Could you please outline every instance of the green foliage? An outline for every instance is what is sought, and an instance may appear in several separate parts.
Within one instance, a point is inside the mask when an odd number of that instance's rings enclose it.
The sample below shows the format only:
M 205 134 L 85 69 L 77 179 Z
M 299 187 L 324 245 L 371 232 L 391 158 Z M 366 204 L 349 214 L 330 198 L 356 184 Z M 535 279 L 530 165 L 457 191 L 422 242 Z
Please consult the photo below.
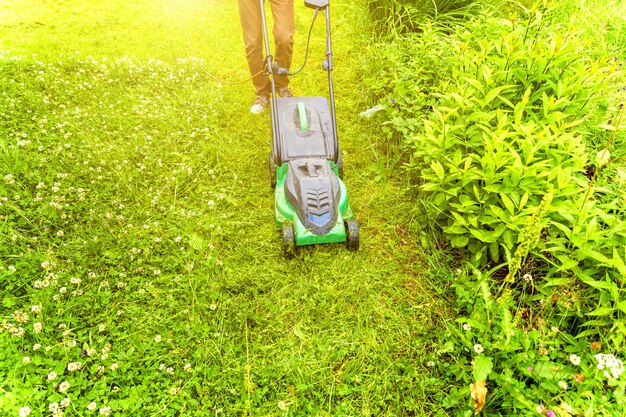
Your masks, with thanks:
M 461 14 L 464 9 L 473 4 L 476 0 L 367 0 L 368 8 L 375 26 L 386 33 L 399 33 L 420 31 L 420 23 L 426 18 L 436 19 L 442 16 L 446 18 L 456 14 Z
M 569 17 L 572 5 L 552 6 L 545 4 L 505 18 L 487 12 L 445 29 L 423 24 L 423 37 L 404 36 L 392 46 L 383 47 L 393 61 L 386 72 L 377 60 L 369 82 L 382 98 L 386 111 L 383 123 L 399 144 L 399 153 L 415 190 L 415 216 L 428 225 L 435 223 L 471 274 L 460 269 L 451 286 L 450 304 L 457 318 L 437 340 L 443 346 L 434 352 L 442 379 L 454 381 L 443 403 L 456 415 L 471 415 L 474 404 L 470 401 L 471 384 L 487 373 L 487 415 L 529 415 L 538 414 L 614 416 L 623 414 L 625 382 L 606 373 L 603 355 L 611 355 L 615 369 L 623 370 L 626 306 L 623 289 L 626 272 L 625 189 L 622 123 L 625 81 L 620 54 L 614 42 L 624 34 L 616 32 L 596 43 L 595 33 L 581 23 L 584 15 Z M 619 22 L 612 24 L 606 12 L 606 25 L 615 28 Z M 444 279 L 435 285 L 446 288 L 448 284 Z
M 478 262 L 507 260 L 520 239 L 520 233 L 528 217 L 533 213 L 548 190 L 555 190 L 552 204 L 556 206 L 566 205 L 584 190 L 586 183 L 587 156 L 583 138 L 588 132 L 583 120 L 592 118 L 602 99 L 601 94 L 612 86 L 611 80 L 621 74 L 613 63 L 605 59 L 591 60 L 583 53 L 588 45 L 579 39 L 573 26 L 550 25 L 542 13 L 537 12 L 521 22 L 482 15 L 468 22 L 444 41 L 457 58 L 447 73 L 440 74 L 440 82 L 433 95 L 437 97 L 431 116 L 424 120 L 424 129 L 407 138 L 413 150 L 413 161 L 407 164 L 426 196 L 426 216 L 438 223 L 454 247 L 466 247 Z

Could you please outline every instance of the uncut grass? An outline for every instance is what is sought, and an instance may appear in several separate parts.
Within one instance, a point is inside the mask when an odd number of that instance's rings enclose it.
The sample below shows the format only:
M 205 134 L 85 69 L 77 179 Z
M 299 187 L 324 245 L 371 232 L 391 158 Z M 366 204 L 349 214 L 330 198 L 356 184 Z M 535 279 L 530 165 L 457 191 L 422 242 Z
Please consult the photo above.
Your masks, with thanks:
M 365 99 L 353 89 L 359 73 L 349 69 L 350 60 L 343 54 L 337 80 L 339 120 L 348 189 L 361 226 L 363 250 L 355 254 L 335 245 L 307 248 L 290 263 L 281 258 L 280 237 L 274 226 L 273 201 L 267 173 L 269 118 L 248 116 L 250 86 L 219 86 L 206 79 L 204 63 L 194 60 L 177 60 L 137 41 L 122 45 L 106 35 L 99 43 L 84 34 L 65 51 L 54 33 L 34 25 L 2 55 L 2 141 L 3 175 L 12 174 L 16 183 L 2 182 L 4 225 L 0 252 L 5 289 L 2 317 L 7 318 L 14 309 L 43 304 L 43 334 L 29 333 L 3 353 L 2 362 L 9 363 L 12 377 L 5 376 L 2 390 L 16 394 L 0 403 L 5 410 L 15 411 L 27 403 L 41 412 L 60 395 L 40 378 L 52 368 L 72 379 L 71 398 L 79 416 L 88 401 L 111 405 L 120 412 L 179 410 L 201 413 L 221 411 L 230 416 L 246 410 L 278 416 L 280 400 L 296 415 L 303 412 L 381 414 L 432 407 L 426 397 L 439 388 L 422 365 L 427 354 L 422 337 L 437 321 L 438 302 L 424 289 L 422 256 L 401 224 L 408 207 L 398 196 L 403 184 L 388 180 L 375 184 L 368 168 L 371 156 L 363 144 L 376 142 L 355 112 Z M 233 4 L 215 11 L 211 3 L 201 14 L 222 37 L 225 50 L 239 49 L 241 41 Z M 81 347 L 113 344 L 108 359 L 82 358 Z M 302 94 L 316 93 L 325 79 L 311 70 L 311 78 L 293 87 Z M 125 373 L 107 372 L 108 381 L 95 378 L 97 365 L 115 361 Z M 192 39 L 175 44 L 174 51 L 208 53 Z M 59 292 L 73 277 L 81 277 L 81 296 Z M 76 377 L 63 368 L 71 360 L 82 360 L 89 368 Z M 222 53 L 215 68 L 243 66 L 242 60 Z M 343 33 L 334 52 L 355 50 L 353 42 Z M 33 283 L 54 273 L 57 284 L 34 290 Z M 42 358 L 34 369 L 19 363 L 24 354 Z M 79 348 L 65 349 L 53 340 L 77 339 Z M 54 345 L 46 354 L 31 351 L 33 342 Z M 31 49 L 45 58 L 14 58 Z M 308 24 L 307 14 L 298 13 L 299 28 Z M 65 337 L 57 328 L 62 322 L 72 330 Z M 162 363 L 175 369 L 171 375 L 158 369 Z M 192 365 L 190 373 L 182 371 L 186 362 Z M 82 18 L 82 30 L 93 20 Z M 210 43 L 217 37 L 205 31 Z M 50 208 L 50 202 L 61 204 L 61 208 Z M 420 385 L 422 399 L 413 390 Z M 121 18 L 113 27 L 125 26 Z

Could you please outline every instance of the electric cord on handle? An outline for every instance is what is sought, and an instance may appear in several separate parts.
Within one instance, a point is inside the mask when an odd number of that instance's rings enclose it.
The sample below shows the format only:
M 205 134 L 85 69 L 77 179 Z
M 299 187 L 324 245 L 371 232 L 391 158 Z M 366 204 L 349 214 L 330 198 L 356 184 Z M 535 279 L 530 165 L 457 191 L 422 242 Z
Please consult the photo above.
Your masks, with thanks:
M 294 76 L 300 73 L 305 67 L 307 62 L 312 31 L 315 22 L 319 11 L 320 10 L 316 9 L 308 32 L 304 60 L 302 66 L 297 71 L 291 72 L 284 68 L 279 67 L 277 63 L 272 60 L 273 64 L 272 67 L 272 71 L 269 71 L 266 63 L 263 69 L 250 77 L 242 81 L 226 81 L 217 77 L 212 74 L 201 65 L 201 68 L 209 78 L 220 84 L 229 85 L 240 85 L 248 82 L 258 75 L 262 75 L 266 76 L 271 74 Z M 267 55 L 263 61 L 267 63 Z M 326 17 L 325 12 L 321 13 Z

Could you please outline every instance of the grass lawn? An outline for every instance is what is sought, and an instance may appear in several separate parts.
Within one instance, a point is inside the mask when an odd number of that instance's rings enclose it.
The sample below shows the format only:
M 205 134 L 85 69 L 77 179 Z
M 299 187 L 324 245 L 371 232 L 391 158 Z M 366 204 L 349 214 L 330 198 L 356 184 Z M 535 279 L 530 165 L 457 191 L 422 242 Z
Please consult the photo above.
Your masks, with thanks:
M 252 415 L 256 416 L 311 415 L 423 415 L 439 413 L 434 397 L 442 387 L 426 364 L 431 357 L 430 339 L 445 309 L 434 294 L 427 263 L 415 236 L 402 225 L 409 223 L 403 182 L 389 177 L 378 181 L 371 167 L 385 165 L 386 140 L 357 114 L 370 105 L 359 87 L 363 54 L 361 16 L 365 12 L 348 1 L 332 3 L 336 95 L 340 138 L 350 199 L 361 229 L 361 250 L 355 254 L 338 245 L 306 248 L 291 262 L 282 258 L 280 233 L 274 227 L 273 199 L 267 169 L 270 135 L 270 115 L 255 116 L 247 112 L 254 94 L 250 83 L 232 86 L 215 82 L 206 74 L 233 81 L 248 78 L 236 2 L 215 0 L 107 2 L 69 0 L 54 2 L 15 0 L 0 3 L 0 318 L 0 410 L 2 415 L 15 416 L 26 406 L 35 416 L 50 415 L 56 407 L 68 416 L 101 415 Z M 319 67 L 324 47 L 321 15 L 314 31 L 308 69 L 291 82 L 296 95 L 326 95 L 325 76 Z M 302 60 L 311 11 L 296 3 L 297 34 L 294 67 Z

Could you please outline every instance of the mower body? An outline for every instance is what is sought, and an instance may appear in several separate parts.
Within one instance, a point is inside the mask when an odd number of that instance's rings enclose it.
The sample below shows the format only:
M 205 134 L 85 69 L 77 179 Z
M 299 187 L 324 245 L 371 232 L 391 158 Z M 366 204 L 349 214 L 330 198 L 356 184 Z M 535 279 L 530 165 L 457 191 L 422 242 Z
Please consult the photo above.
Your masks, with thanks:
M 347 242 L 349 233 L 347 223 L 354 217 L 348 202 L 347 190 L 341 178 L 341 159 L 338 153 L 338 144 L 332 128 L 332 121 L 327 99 L 323 97 L 291 97 L 276 99 L 277 118 L 280 122 L 278 131 L 273 140 L 277 154 L 270 156 L 270 176 L 275 169 L 275 201 L 276 225 L 282 228 L 292 228 L 293 242 L 296 246 L 324 243 Z M 291 245 L 289 231 L 284 231 L 284 245 Z

